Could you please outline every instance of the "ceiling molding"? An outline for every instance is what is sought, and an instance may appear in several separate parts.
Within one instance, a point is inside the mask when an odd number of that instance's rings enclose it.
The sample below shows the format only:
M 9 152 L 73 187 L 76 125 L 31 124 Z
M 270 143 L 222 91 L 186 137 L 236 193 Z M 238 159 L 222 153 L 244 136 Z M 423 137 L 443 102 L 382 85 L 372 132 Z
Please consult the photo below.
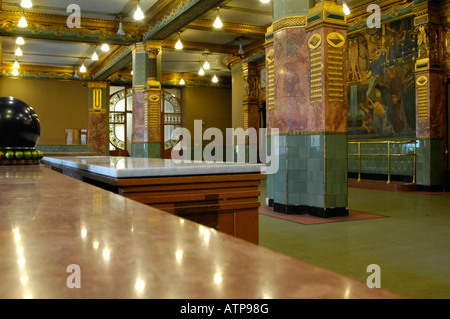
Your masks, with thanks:
M 258 25 L 246 23 L 240 23 L 225 21 L 223 21 L 223 27 L 220 32 L 239 35 L 245 34 L 246 36 L 264 38 L 266 33 L 267 27 L 265 26 Z M 215 31 L 213 27 L 214 20 L 210 19 L 200 18 L 187 25 L 186 29 L 191 29 L 205 31 Z
M 156 40 L 163 40 L 178 32 L 181 29 L 202 16 L 225 1 L 226 0 L 187 0 L 182 2 L 178 1 L 175 1 L 174 5 L 179 5 L 176 7 L 172 7 L 170 14 L 166 15 L 161 19 L 150 27 L 150 28 L 144 35 L 143 40 L 147 40 L 151 39 Z
M 117 72 L 121 70 L 131 63 L 132 63 L 132 46 L 123 46 L 118 48 L 114 51 L 101 63 L 89 71 L 92 75 L 92 80 L 96 81 L 100 81 L 105 80 Z
M 232 54 L 238 50 L 237 46 L 224 45 L 208 43 L 198 42 L 187 41 L 183 41 L 183 51 L 205 52 L 225 54 Z M 165 49 L 174 49 L 176 42 L 175 40 L 164 40 L 162 48 Z
M 22 12 L 17 11 L 4 10 L 0 12 L 0 35 L 9 36 L 21 36 L 30 38 L 56 40 L 65 40 L 78 42 L 95 43 L 107 42 L 111 44 L 131 44 L 138 41 L 141 30 L 138 29 L 137 24 L 133 22 L 123 21 L 123 26 L 127 34 L 123 36 L 116 35 L 120 21 L 116 20 L 97 18 L 91 18 L 81 17 L 81 24 L 82 28 L 76 28 L 70 29 L 67 25 L 67 20 L 68 16 L 63 15 L 28 12 L 25 14 L 28 24 L 28 28 L 21 28 L 16 25 L 21 16 Z

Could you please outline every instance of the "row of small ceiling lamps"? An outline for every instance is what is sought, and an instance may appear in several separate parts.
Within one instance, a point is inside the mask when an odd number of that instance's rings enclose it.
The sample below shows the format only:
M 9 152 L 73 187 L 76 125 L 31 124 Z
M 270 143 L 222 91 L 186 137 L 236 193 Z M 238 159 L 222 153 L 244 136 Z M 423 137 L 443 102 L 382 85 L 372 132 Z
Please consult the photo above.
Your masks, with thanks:
M 17 57 L 24 55 L 19 45 L 23 45 L 25 43 L 23 37 L 18 37 L 16 40 L 17 48 L 15 52 L 15 61 L 13 65 L 13 70 L 12 74 L 15 76 L 19 75 L 18 69 L 20 68 Z M 140 5 L 140 0 L 139 0 L 134 15 L 134 19 L 139 21 L 144 19 L 145 17 Z M 220 6 L 217 9 L 217 15 L 213 25 L 217 29 L 223 28 L 223 24 L 220 17 Z M 199 71 L 199 75 L 205 75 L 205 70 L 209 70 L 210 66 L 207 60 L 207 55 L 205 61 Z M 28 26 L 25 16 L 23 12 L 18 24 L 19 27 L 24 28 Z M 20 4 L 21 8 L 31 8 L 32 4 L 31 0 L 22 0 Z M 180 31 L 178 40 L 175 46 L 175 49 L 179 50 L 183 49 L 183 45 L 181 41 L 181 33 Z M 102 45 L 101 50 L 105 52 L 109 51 L 110 47 L 106 43 Z M 100 60 L 94 48 L 94 51 L 91 59 L 94 61 Z M 123 26 L 121 21 L 120 23 L 118 33 L 120 35 L 124 35 Z M 238 54 L 243 56 L 244 52 L 242 45 L 242 41 L 241 41 L 239 50 Z M 87 71 L 85 66 L 83 62 L 80 68 L 80 73 L 84 73 Z M 218 79 L 216 73 L 212 79 L 214 83 L 218 83 Z M 260 0 L 260 2 L 265 3 L 271 2 L 269 0 Z M 184 84 L 183 76 L 179 84 Z M 75 76 L 76 78 L 78 76 L 76 71 Z
M 17 47 L 15 51 L 15 61 L 13 65 L 13 69 L 12 74 L 14 76 L 18 76 L 19 74 L 18 68 L 19 69 L 20 67 L 20 63 L 19 65 L 18 58 L 19 56 L 23 56 L 23 53 L 20 47 L 20 46 L 25 44 L 24 38 L 20 37 L 19 36 L 16 40 Z M 28 26 L 28 25 L 23 12 L 18 24 L 19 27 L 24 28 Z M 20 4 L 21 8 L 31 8 L 32 4 L 31 0 L 22 0 Z

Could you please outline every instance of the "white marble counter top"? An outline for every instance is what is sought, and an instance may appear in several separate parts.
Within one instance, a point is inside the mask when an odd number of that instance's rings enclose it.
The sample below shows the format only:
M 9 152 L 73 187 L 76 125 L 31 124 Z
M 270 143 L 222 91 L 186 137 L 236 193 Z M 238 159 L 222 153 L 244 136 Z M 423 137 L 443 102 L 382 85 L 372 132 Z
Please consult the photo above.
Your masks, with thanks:
M 49 163 L 77 169 L 114 178 L 156 177 L 172 176 L 176 176 L 228 174 L 251 173 L 266 173 L 266 165 L 262 164 L 234 163 L 183 163 L 179 164 L 169 159 L 158 159 L 100 156 L 78 156 L 76 157 L 45 157 L 41 160 L 45 163 Z

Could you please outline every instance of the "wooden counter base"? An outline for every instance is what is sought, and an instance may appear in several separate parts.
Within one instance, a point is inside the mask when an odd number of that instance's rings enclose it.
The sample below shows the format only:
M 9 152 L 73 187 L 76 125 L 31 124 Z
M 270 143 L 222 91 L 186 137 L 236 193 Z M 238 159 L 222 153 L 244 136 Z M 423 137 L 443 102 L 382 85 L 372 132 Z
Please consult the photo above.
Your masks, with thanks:
M 178 216 L 215 229 L 219 231 L 256 244 L 259 244 L 259 234 L 258 211 L 260 205 L 259 200 L 259 189 L 260 181 L 266 175 L 258 174 L 239 174 L 167 177 L 116 179 L 51 163 L 45 163 L 47 167 L 64 174 L 103 188 L 139 202 Z

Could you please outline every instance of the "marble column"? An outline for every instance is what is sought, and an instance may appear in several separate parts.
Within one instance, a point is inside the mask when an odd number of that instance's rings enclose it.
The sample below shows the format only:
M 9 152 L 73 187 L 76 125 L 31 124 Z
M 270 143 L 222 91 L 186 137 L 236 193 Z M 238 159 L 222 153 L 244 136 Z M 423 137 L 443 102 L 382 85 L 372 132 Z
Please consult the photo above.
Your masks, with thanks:
M 160 84 L 157 80 L 158 73 L 157 66 L 157 56 L 160 50 L 160 42 L 158 47 L 152 42 L 150 43 L 136 43 L 133 49 L 133 117 L 134 121 L 133 130 L 133 142 L 132 157 L 157 158 L 161 158 L 161 121 L 160 116 L 161 88 Z
M 256 137 L 253 142 L 247 135 L 245 146 L 239 145 L 237 147 L 245 147 L 246 155 L 246 161 L 251 161 L 252 157 L 248 154 L 257 154 L 258 150 L 258 141 L 260 125 L 259 100 L 260 82 L 257 64 L 253 62 L 248 62 L 242 64 L 243 75 L 244 91 L 243 104 L 242 104 L 244 116 L 244 130 L 253 129 L 256 131 Z M 253 157 L 253 161 L 257 158 Z
M 317 1 L 315 6 L 308 10 L 309 1 L 296 1 L 295 8 L 299 9 L 297 16 L 290 15 L 273 22 L 273 45 L 269 37 L 266 37 L 268 89 L 267 95 L 268 115 L 268 128 L 278 128 L 280 133 L 279 140 L 279 156 L 280 168 L 278 173 L 268 177 L 268 203 L 273 206 L 275 211 L 290 214 L 308 214 L 321 217 L 343 216 L 348 215 L 347 202 L 347 107 L 346 86 L 344 75 L 346 71 L 346 24 L 342 6 L 337 5 L 334 1 Z M 281 1 L 281 5 L 275 1 L 274 8 L 285 9 L 284 12 L 292 12 L 289 8 L 290 1 Z M 280 17 L 280 12 L 275 12 L 274 17 Z
M 415 18 L 414 22 L 417 35 L 418 55 L 415 66 L 416 86 L 416 132 L 418 141 L 417 150 L 417 188 L 427 190 L 443 190 L 444 174 L 446 167 L 445 153 L 447 132 L 446 109 L 446 90 L 444 78 L 442 71 L 441 50 L 442 38 L 439 13 L 440 4 L 432 1 L 425 1 L 414 6 Z
M 105 156 L 109 155 L 109 106 L 109 86 L 107 82 L 88 82 L 88 96 L 89 100 L 88 107 L 88 150 L 101 156 Z

